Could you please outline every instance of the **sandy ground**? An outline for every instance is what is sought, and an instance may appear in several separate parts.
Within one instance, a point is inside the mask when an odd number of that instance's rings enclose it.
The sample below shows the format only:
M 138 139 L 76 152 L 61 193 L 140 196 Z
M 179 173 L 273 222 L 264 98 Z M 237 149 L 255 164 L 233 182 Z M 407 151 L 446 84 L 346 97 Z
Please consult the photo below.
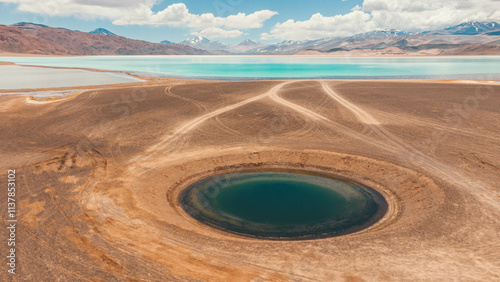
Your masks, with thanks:
M 119 280 L 242 281 L 312 281 L 433 280 L 498 281 L 500 277 L 500 139 L 500 86 L 494 82 L 440 81 L 267 81 L 233 82 L 196 81 L 158 78 L 139 85 L 116 85 L 107 89 L 87 91 L 52 103 L 27 103 L 26 97 L 0 95 L 0 167 L 2 183 L 6 182 L 8 169 L 16 169 L 18 213 L 17 245 L 18 269 L 14 280 L 109 281 Z M 210 228 L 189 217 L 179 206 L 178 195 L 188 184 L 215 173 L 269 169 L 309 170 L 353 180 L 380 191 L 389 203 L 389 212 L 380 222 L 360 232 L 326 239 L 298 241 L 271 241 L 241 237 Z M 1 237 L 7 238 L 7 228 L 1 228 Z M 2 244 L 1 253 L 7 255 L 7 244 Z M 2 218 L 6 218 L 7 209 L 1 209 Z M 3 271 L 1 277 L 13 279 Z

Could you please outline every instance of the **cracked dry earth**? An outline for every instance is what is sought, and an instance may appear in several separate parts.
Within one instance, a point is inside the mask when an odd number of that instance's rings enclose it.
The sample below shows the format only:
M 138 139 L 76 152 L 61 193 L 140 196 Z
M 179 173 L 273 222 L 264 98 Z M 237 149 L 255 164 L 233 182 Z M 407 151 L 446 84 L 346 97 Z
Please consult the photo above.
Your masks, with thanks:
M 51 281 L 179 280 L 184 281 L 267 281 L 473 280 L 500 281 L 500 97 L 500 86 L 447 81 L 314 81 L 203 82 L 196 81 L 85 92 L 61 101 L 48 103 L 27 103 L 24 97 L 0 96 L 0 141 L 2 184 L 8 169 L 17 169 L 19 219 L 17 239 L 18 270 L 14 280 Z M 179 206 L 179 193 L 191 183 L 214 174 L 234 171 L 283 169 L 312 171 L 356 181 L 381 192 L 389 203 L 388 213 L 376 224 L 357 233 L 318 240 L 274 241 L 243 237 L 205 226 L 187 215 Z M 12 279 L 4 270 L 1 280 Z M 2 238 L 7 238 L 7 229 L 1 228 Z M 7 245 L 2 243 L 2 253 L 7 254 Z M 7 218 L 4 207 L 1 218 Z

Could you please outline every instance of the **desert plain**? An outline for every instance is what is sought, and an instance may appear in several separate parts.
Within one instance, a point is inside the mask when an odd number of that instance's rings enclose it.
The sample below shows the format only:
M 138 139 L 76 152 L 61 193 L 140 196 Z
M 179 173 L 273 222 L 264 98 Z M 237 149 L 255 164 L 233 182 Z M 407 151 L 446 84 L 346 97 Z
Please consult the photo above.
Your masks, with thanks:
M 0 161 L 2 184 L 6 182 L 8 169 L 16 170 L 18 215 L 17 236 L 17 273 L 12 280 L 55 281 L 371 281 L 427 280 L 499 281 L 500 274 L 500 84 L 488 81 L 397 80 L 294 80 L 272 81 L 208 81 L 161 78 L 143 78 L 146 82 L 104 86 L 89 90 L 85 89 L 58 100 L 33 100 L 26 96 L 0 95 Z M 251 170 L 286 170 L 309 171 L 355 181 L 382 193 L 388 203 L 388 213 L 378 222 L 365 230 L 342 236 L 312 240 L 268 240 L 240 236 L 207 226 L 190 217 L 179 205 L 179 194 L 191 183 L 213 174 Z M 2 254 L 7 254 L 7 244 L 2 244 Z M 2 238 L 6 238 L 8 230 L 2 227 Z M 2 218 L 6 218 L 8 210 L 2 209 Z

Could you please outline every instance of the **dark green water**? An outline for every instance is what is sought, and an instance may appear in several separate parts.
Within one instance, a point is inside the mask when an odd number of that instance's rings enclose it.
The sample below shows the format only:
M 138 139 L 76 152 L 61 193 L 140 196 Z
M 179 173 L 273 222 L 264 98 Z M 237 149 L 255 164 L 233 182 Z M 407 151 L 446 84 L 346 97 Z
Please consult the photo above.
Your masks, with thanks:
M 387 205 L 382 195 L 375 191 L 346 181 L 318 176 L 305 174 L 266 172 L 248 172 L 213 176 L 194 183 L 183 192 L 180 199 L 183 207 L 189 214 L 200 221 L 217 228 L 242 235 L 275 239 L 302 239 L 319 238 L 340 235 L 357 231 L 367 227 L 379 220 L 386 213 Z

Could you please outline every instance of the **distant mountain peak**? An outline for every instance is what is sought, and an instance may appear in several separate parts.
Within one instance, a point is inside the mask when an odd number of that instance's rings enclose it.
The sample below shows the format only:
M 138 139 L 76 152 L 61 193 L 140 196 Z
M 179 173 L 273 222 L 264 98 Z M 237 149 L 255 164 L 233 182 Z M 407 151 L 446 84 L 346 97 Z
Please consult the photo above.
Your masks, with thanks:
M 94 30 L 89 32 L 89 33 L 93 34 L 110 35 L 117 35 L 113 33 L 106 29 L 102 28 L 98 28 Z
M 198 35 L 198 36 L 191 38 L 186 39 L 180 42 L 179 44 L 186 45 L 191 45 L 189 46 L 195 45 L 206 44 L 210 43 L 210 40 L 202 36 Z
M 166 40 L 164 40 L 159 43 L 166 44 L 174 44 L 176 43 Z
M 187 45 L 196 48 L 198 48 L 210 51 L 223 51 L 227 50 L 231 48 L 231 46 L 223 42 L 219 41 L 211 41 L 208 39 L 202 36 L 199 35 L 195 37 L 183 40 L 178 44 Z
M 237 46 L 254 47 L 263 46 L 263 44 L 259 42 L 248 39 L 245 39 L 245 40 L 238 44 Z
M 194 43 L 195 42 L 199 43 L 203 43 L 207 42 L 205 43 L 212 42 L 209 39 L 199 35 L 197 36 L 196 37 L 192 39 Z

